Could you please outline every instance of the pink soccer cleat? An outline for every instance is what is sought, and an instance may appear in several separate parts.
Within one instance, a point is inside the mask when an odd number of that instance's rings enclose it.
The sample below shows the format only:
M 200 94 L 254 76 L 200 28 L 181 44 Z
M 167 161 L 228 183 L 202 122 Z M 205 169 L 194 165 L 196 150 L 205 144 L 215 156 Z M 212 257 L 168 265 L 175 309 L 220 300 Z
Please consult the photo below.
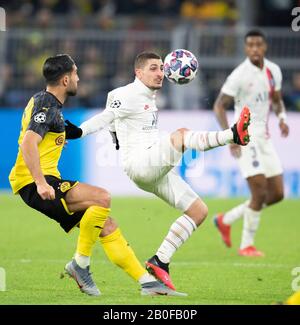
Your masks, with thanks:
M 171 279 L 169 273 L 168 265 L 161 262 L 156 255 L 155 255 L 145 262 L 147 271 L 154 276 L 168 287 L 173 290 L 176 290 L 174 285 L 173 284 Z

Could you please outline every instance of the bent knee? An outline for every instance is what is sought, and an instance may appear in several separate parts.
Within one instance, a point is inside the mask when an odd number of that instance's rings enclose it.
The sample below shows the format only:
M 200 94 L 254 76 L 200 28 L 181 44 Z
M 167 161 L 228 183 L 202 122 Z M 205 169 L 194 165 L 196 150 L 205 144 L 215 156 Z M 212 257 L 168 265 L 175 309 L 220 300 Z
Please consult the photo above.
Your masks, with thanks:
M 102 205 L 103 207 L 108 208 L 110 207 L 111 201 L 111 196 L 109 192 L 108 191 L 104 191 L 106 192 L 102 193 L 101 201 L 103 202 Z
M 96 195 L 96 204 L 100 206 L 105 208 L 109 208 L 111 203 L 111 196 L 109 192 L 103 189 L 98 189 L 98 193 Z
M 265 186 L 260 186 L 262 187 L 257 187 L 257 188 L 252 194 L 251 192 L 252 200 L 261 203 L 265 202 L 266 198 L 267 200 L 268 194 L 267 187 Z
M 185 131 L 186 132 L 190 130 L 186 128 L 180 128 L 175 131 L 176 132 L 177 132 L 181 134 L 182 135 L 184 135 Z
M 204 221 L 208 214 L 208 208 L 206 204 L 200 199 L 199 199 L 197 200 L 196 200 L 189 210 L 187 210 L 186 214 L 191 218 L 192 218 L 195 223 L 197 226 L 197 227 Z
M 173 145 L 178 151 L 182 150 L 182 151 L 184 150 L 183 145 L 184 147 L 184 136 L 185 132 L 190 131 L 186 128 L 182 128 L 178 129 L 174 132 L 171 135 L 171 141 Z
M 284 198 L 284 194 L 281 190 L 280 192 L 277 192 L 272 195 L 269 201 L 269 202 L 266 203 L 269 205 L 274 204 L 279 202 L 283 200 Z
M 175 140 L 175 139 L 179 140 L 177 139 L 183 139 L 184 137 L 185 132 L 189 131 L 189 129 L 185 128 L 181 128 L 179 129 L 178 129 L 174 132 L 171 134 L 171 138 Z
M 278 193 L 277 194 L 275 198 L 277 203 L 278 202 L 279 202 L 283 200 L 284 198 L 284 193 L 282 192 Z
M 180 128 L 178 129 L 173 133 L 177 136 L 177 137 L 183 140 L 184 138 L 185 133 L 190 130 L 186 128 Z
M 201 212 L 202 220 L 204 220 L 208 215 L 208 208 L 207 206 L 203 201 L 201 207 Z

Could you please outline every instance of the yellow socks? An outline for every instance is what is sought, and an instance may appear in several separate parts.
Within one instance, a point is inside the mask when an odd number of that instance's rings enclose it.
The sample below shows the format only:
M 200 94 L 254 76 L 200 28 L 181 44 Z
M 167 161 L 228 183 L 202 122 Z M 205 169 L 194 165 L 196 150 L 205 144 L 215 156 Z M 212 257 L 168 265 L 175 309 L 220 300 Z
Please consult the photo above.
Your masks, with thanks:
M 92 206 L 87 209 L 82 218 L 80 222 L 80 230 L 78 240 L 76 253 L 82 255 L 87 256 L 91 256 L 92 248 L 100 234 L 104 226 L 105 222 L 109 215 L 110 209 L 97 206 Z
M 145 268 L 143 268 L 132 249 L 127 242 L 123 236 L 119 228 L 116 229 L 116 230 L 107 236 L 99 238 L 105 252 L 110 261 L 118 266 L 130 275 L 131 277 L 137 281 L 145 274 L 149 274 L 148 273 Z
M 285 304 L 290 305 L 300 305 L 300 291 L 299 291 L 295 293 L 286 300 Z

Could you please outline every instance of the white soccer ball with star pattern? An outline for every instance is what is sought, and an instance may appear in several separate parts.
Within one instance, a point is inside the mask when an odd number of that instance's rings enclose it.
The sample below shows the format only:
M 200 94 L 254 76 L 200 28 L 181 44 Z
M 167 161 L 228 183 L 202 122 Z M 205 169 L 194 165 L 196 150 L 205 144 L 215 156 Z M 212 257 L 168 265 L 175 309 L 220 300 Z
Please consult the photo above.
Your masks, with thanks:
M 166 78 L 173 83 L 180 84 L 178 85 L 186 84 L 192 81 L 195 77 L 197 73 L 198 67 L 198 62 L 194 54 L 187 50 L 183 49 L 176 49 L 167 55 L 164 60 L 164 73 Z

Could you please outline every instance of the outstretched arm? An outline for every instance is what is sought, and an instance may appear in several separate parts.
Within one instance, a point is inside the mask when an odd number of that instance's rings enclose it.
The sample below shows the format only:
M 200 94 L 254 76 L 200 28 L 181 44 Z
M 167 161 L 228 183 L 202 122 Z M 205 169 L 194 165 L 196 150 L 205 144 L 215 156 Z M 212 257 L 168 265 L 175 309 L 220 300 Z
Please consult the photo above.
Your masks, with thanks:
M 114 113 L 110 111 L 106 110 L 105 110 L 99 114 L 96 115 L 88 120 L 84 122 L 78 127 L 72 123 L 68 120 L 65 121 L 65 125 L 66 139 L 76 139 L 95 132 L 99 131 L 109 124 L 114 120 Z
M 82 130 L 82 137 L 92 133 L 94 133 L 101 130 L 106 126 L 108 125 L 114 120 L 115 116 L 113 112 L 106 109 L 102 112 L 94 116 L 80 125 L 80 127 Z

